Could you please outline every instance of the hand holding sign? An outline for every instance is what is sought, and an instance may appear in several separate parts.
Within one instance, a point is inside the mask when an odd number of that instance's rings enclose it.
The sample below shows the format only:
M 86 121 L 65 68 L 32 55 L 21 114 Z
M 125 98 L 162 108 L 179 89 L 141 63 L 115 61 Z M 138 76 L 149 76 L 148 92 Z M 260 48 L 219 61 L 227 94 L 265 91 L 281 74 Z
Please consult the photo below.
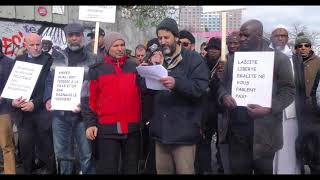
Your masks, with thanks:
M 31 101 L 27 102 L 23 102 L 25 103 L 21 104 L 21 109 L 22 111 L 31 112 L 34 110 L 34 103 Z
M 26 101 L 26 99 L 22 99 L 22 96 L 17 99 L 14 99 L 12 102 L 12 106 L 16 108 L 20 108 L 22 104 Z
M 253 118 L 253 119 L 260 118 L 261 118 L 271 113 L 271 108 L 265 107 L 259 106 L 261 105 L 252 104 L 248 104 L 247 108 L 249 116 Z
M 224 106 L 225 106 L 230 109 L 232 109 L 236 108 L 237 104 L 233 97 L 229 95 L 225 95 L 224 97 L 223 95 L 223 102 Z

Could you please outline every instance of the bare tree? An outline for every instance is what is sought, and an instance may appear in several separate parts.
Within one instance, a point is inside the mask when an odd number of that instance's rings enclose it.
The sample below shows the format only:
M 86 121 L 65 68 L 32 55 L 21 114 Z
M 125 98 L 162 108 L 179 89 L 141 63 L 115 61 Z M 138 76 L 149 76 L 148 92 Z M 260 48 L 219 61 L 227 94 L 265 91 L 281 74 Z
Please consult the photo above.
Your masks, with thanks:
M 171 17 L 175 15 L 177 9 L 173 6 L 120 6 L 120 9 L 122 13 L 122 17 L 128 18 L 134 21 L 138 27 L 141 27 L 152 26 L 156 25 L 162 20 L 166 17 Z

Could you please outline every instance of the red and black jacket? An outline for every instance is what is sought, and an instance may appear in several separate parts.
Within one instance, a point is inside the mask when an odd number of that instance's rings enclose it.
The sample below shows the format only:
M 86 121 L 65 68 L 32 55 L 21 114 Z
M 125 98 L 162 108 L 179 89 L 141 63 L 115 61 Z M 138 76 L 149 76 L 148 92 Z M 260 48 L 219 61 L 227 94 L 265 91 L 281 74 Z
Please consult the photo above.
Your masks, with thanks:
M 140 90 L 138 81 L 139 77 L 136 70 L 136 63 L 132 60 L 124 56 L 116 61 L 112 60 L 107 54 L 103 61 L 90 67 L 89 72 L 89 97 L 82 110 L 82 112 L 87 123 L 87 127 L 94 126 L 98 126 L 98 136 L 122 134 L 126 134 L 138 130 L 141 119 L 141 107 Z

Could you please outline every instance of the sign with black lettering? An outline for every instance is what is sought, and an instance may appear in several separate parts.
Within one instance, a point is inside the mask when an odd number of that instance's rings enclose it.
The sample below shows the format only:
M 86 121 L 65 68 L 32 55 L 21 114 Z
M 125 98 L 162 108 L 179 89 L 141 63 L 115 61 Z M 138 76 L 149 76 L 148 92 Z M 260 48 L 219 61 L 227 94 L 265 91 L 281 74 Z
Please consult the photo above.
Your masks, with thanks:
M 21 97 L 27 101 L 29 101 L 33 91 L 35 85 L 42 68 L 42 65 L 20 61 L 16 61 L 1 95 L 1 97 L 11 99 L 17 99 Z
M 232 96 L 235 100 L 238 106 L 246 106 L 249 104 L 255 104 L 259 105 L 263 107 L 267 107 L 271 108 L 272 94 L 273 73 L 274 61 L 274 52 L 270 51 L 266 51 L 262 52 L 235 52 L 234 59 L 233 71 L 232 92 Z
M 76 109 L 76 107 L 80 104 L 81 92 L 84 75 L 84 68 L 82 67 L 56 67 L 55 70 L 54 80 L 53 87 L 51 102 L 52 107 L 50 108 L 53 110 L 57 110 L 72 111 Z

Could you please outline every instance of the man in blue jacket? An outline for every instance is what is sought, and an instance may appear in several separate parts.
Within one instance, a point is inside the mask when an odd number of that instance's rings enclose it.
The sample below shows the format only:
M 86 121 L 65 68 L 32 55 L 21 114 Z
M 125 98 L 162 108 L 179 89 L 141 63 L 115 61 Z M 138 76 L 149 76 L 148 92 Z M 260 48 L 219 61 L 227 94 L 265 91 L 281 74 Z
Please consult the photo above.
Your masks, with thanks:
M 160 81 L 168 90 L 157 91 L 154 97 L 154 112 L 151 121 L 150 129 L 152 138 L 155 140 L 156 150 L 156 168 L 158 174 L 195 174 L 194 165 L 196 144 L 200 138 L 200 123 L 203 113 L 203 97 L 208 87 L 208 69 L 205 63 L 197 52 L 186 50 L 178 44 L 179 37 L 179 33 L 176 21 L 170 18 L 166 18 L 158 25 L 156 31 L 159 42 L 163 50 L 164 58 L 163 66 L 168 70 L 168 76 L 160 79 Z

